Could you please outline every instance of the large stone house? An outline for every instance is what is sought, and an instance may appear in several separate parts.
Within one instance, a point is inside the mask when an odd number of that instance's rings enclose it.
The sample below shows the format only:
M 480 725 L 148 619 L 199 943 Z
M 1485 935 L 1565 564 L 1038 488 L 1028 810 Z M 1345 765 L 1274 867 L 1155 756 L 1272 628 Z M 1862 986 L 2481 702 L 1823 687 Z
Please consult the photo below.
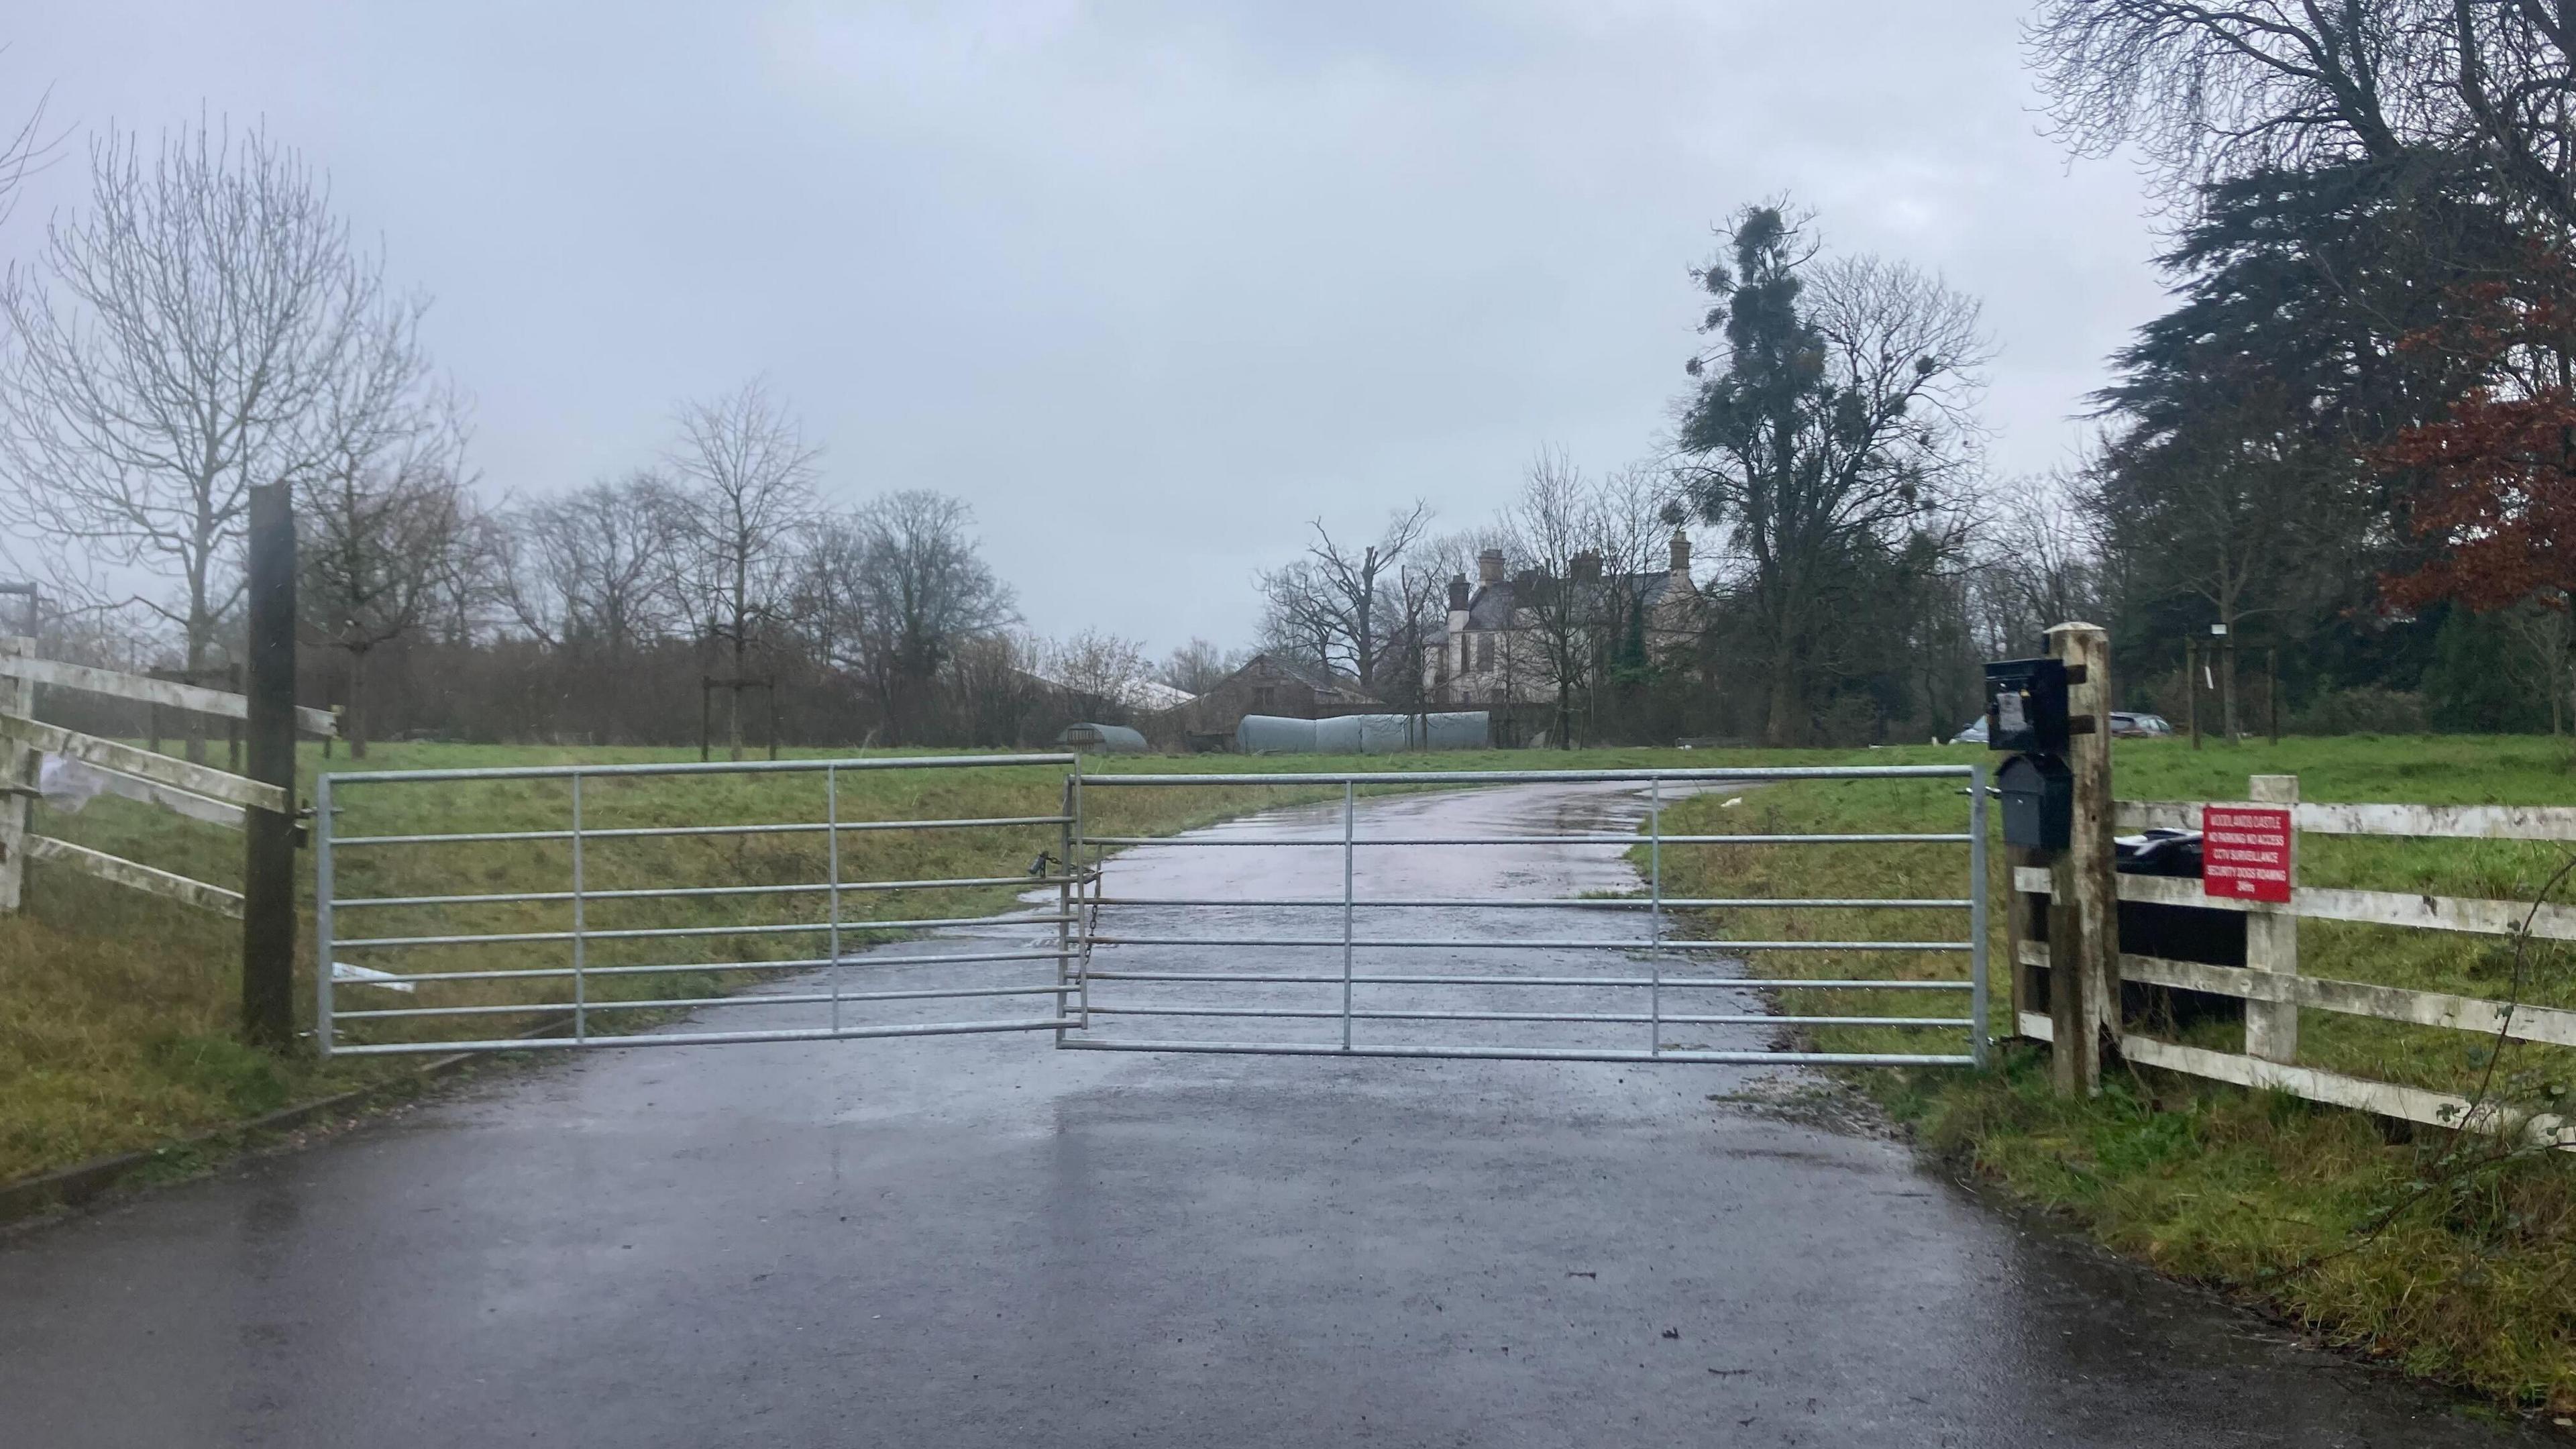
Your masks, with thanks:
M 1478 557 L 1478 579 L 1472 587 L 1463 574 L 1450 582 L 1446 635 L 1426 654 L 1424 680 L 1434 702 L 1446 706 L 1542 704 L 1556 701 L 1558 685 L 1550 627 L 1562 589 L 1570 587 L 1580 594 L 1570 605 L 1587 635 L 1586 650 L 1611 648 L 1641 625 L 1648 657 L 1662 659 L 1688 647 L 1696 632 L 1701 599 L 1690 573 L 1691 543 L 1678 529 L 1670 541 L 1668 570 L 1603 576 L 1598 554 L 1576 554 L 1565 581 L 1530 568 L 1507 577 L 1503 552 L 1489 548 Z

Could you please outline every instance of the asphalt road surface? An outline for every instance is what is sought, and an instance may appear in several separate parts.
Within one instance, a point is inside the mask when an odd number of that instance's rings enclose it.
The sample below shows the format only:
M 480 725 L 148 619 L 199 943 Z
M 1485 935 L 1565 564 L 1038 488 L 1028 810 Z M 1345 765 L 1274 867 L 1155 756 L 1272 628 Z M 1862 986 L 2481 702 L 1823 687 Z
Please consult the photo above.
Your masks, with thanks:
M 0 1245 L 0 1444 L 10 1445 L 1282 1445 L 2495 1445 L 2528 1437 L 2464 1419 L 2433 1394 L 2306 1349 L 2252 1319 L 1987 1209 L 1915 1165 L 1904 1146 L 1723 1100 L 1784 1075 L 1739 1067 L 1058 1052 L 1042 1035 L 616 1050 L 494 1075 L 380 1123 Z M 1634 884 L 1610 849 L 1536 846 L 1360 853 L 1359 893 L 1559 896 Z M 1554 786 L 1362 801 L 1362 830 L 1421 834 L 1633 824 L 1644 807 L 1633 792 Z M 1340 890 L 1339 850 L 1145 847 L 1112 865 L 1114 893 L 1310 897 Z M 1396 911 L 1407 934 L 1549 935 L 1633 929 L 1610 911 Z M 1222 960 L 1284 974 L 1315 971 L 1316 952 L 1130 947 L 1094 965 Z M 1296 1039 L 1339 1033 L 1325 1021 L 1142 1018 L 1119 1031 Z M 1526 1039 L 1524 1026 L 1365 1022 L 1371 1040 Z M 1307 836 L 1338 830 L 1338 804 L 1219 828 Z M 899 963 L 931 942 L 842 968 L 853 991 L 929 976 Z M 1316 912 L 1282 908 L 1224 917 L 1245 934 L 1314 933 Z M 1598 953 L 1492 952 L 1526 973 L 1599 969 Z M 1282 983 L 1239 997 L 1297 1010 L 1339 989 Z M 1763 1027 L 1666 1028 L 1708 1046 L 1759 1045 Z M 810 1006 L 726 1010 L 723 1023 L 807 1021 Z M 1701 988 L 1694 1010 L 1721 1015 L 1745 993 Z M 1004 922 L 978 936 L 1020 941 L 1053 929 Z M 1139 907 L 1147 935 L 1178 918 Z M 1379 987 L 1372 1007 L 1421 1000 Z

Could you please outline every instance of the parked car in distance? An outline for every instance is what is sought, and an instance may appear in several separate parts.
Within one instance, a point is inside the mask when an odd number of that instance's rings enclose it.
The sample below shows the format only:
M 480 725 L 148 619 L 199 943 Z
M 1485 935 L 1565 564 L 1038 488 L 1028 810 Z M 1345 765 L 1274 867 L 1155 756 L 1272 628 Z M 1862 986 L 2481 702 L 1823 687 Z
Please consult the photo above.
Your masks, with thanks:
M 2111 733 L 2118 738 L 2144 738 L 2170 736 L 2176 733 L 2169 722 L 2159 715 L 2145 712 L 2115 711 L 2111 713 Z M 1969 723 L 1949 740 L 1951 745 L 1984 745 L 1988 740 L 1986 719 L 1982 715 Z

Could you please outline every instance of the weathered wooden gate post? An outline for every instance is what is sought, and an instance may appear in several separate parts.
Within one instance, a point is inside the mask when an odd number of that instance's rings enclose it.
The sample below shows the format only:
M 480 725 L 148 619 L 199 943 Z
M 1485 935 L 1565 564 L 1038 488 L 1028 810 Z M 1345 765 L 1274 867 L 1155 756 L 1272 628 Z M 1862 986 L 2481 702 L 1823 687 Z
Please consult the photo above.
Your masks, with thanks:
M 37 752 L 18 740 L 0 740 L 0 912 L 13 912 L 21 908 L 25 871 L 25 850 L 31 791 L 36 783 Z M 0 714 L 32 718 L 35 684 L 15 678 L 0 677 Z M 0 637 L 0 655 L 32 657 L 35 641 L 31 638 Z
M 286 1049 L 294 1040 L 293 979 L 296 904 L 294 879 L 296 542 L 288 485 L 276 484 L 250 488 L 248 503 L 247 653 L 248 776 L 286 791 L 286 813 L 259 808 L 246 809 L 243 903 L 242 1014 L 244 1036 L 250 1043 L 274 1050 Z
M 2072 778 L 2072 817 L 2068 848 L 2053 859 L 2049 935 L 2053 1079 L 2061 1095 L 2091 1095 L 2098 1091 L 2103 1061 L 2117 1058 L 2120 1023 L 2109 707 L 2113 697 L 2106 631 L 2096 624 L 2074 622 L 2048 629 L 2049 652 L 2068 669 L 2070 734 L 2067 762 Z

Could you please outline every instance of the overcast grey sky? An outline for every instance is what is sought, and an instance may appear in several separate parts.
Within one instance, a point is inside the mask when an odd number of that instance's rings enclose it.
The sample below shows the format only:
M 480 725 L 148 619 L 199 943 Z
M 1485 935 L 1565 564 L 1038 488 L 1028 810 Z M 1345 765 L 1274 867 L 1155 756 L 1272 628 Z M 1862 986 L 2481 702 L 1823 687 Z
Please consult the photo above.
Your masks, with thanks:
M 1309 517 L 1360 532 L 1397 500 L 1425 495 L 1458 527 L 1489 514 L 1542 442 L 1598 469 L 1645 456 L 1681 387 L 1701 301 L 1686 272 L 1715 249 L 1711 228 L 1740 203 L 1785 192 L 1813 210 L 1830 244 L 1910 260 L 1982 298 L 2000 353 L 1987 410 L 1998 473 L 2038 471 L 2070 457 L 2105 354 L 2161 304 L 2145 200 L 2124 162 L 2072 164 L 2039 134 L 2011 1 L 1572 0 L 1568 3 L 987 3 L 255 5 L 89 1 L 17 8 L 0 37 L 0 99 L 50 86 L 57 123 L 157 127 L 210 111 L 266 122 L 330 173 L 341 210 L 384 243 L 395 278 L 435 295 L 428 340 L 478 404 L 478 462 L 492 487 L 540 494 L 653 460 L 676 404 L 766 373 L 823 444 L 826 491 L 843 500 L 914 485 L 963 495 L 1037 629 L 1111 628 L 1162 650 L 1194 633 L 1242 643 L 1254 628 L 1253 570 L 1292 553 Z M 78 203 L 78 155 L 35 183 L 0 247 L 27 256 L 50 209 Z

